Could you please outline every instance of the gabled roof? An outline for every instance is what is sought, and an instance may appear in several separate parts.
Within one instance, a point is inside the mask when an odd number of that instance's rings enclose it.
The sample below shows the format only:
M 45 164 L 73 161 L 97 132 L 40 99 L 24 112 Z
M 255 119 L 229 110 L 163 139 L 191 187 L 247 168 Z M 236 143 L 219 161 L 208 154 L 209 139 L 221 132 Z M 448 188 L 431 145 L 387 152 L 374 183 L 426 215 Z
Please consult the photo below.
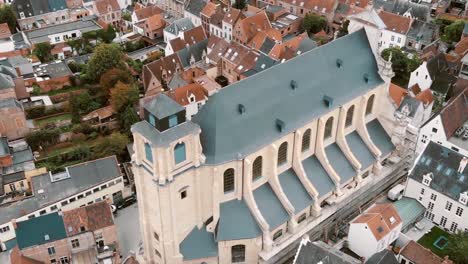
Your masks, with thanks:
M 93 204 L 66 211 L 63 211 L 63 220 L 65 228 L 66 228 L 67 236 L 73 236 L 79 234 L 83 232 L 93 232 L 106 227 L 114 225 L 113 217 L 111 211 L 110 206 L 107 201 L 101 201 Z
M 145 25 L 147 25 L 146 29 L 150 32 L 155 31 L 156 31 L 163 28 L 165 25 L 165 21 L 162 14 L 155 14 L 151 16 L 145 21 Z
M 385 249 L 381 251 L 372 255 L 365 263 L 366 264 L 399 264 L 399 263 L 393 252 L 387 249 Z
M 142 20 L 146 19 L 154 15 L 163 13 L 163 10 L 157 6 L 155 5 L 149 5 L 149 6 L 142 8 L 138 9 L 134 11 L 136 16 L 139 21 Z
M 243 16 L 240 10 L 235 8 L 230 8 L 225 14 L 223 18 L 223 22 L 227 23 L 228 24 L 234 25 L 237 21 L 239 18 L 243 17 Z
M 419 4 L 419 3 L 403 0 L 373 0 L 373 8 L 378 9 L 383 8 L 385 11 L 400 15 L 403 15 L 408 12 L 410 13 L 412 17 L 416 18 L 422 21 L 427 21 L 430 16 L 430 5 L 423 3 Z
M 239 27 L 242 31 L 242 34 L 244 38 L 248 41 L 249 41 L 260 31 L 267 31 L 271 29 L 272 29 L 272 27 L 268 18 L 264 10 L 262 10 L 262 11 L 256 14 L 238 21 L 238 22 L 235 27 Z
M 177 56 L 179 57 L 180 61 L 184 67 L 187 67 L 191 65 L 191 61 L 194 60 L 194 62 L 198 62 L 202 60 L 204 55 L 206 56 L 206 49 L 208 41 L 206 38 L 205 40 L 201 41 L 183 49 L 177 52 Z
M 217 7 L 217 5 L 216 4 L 212 2 L 208 2 L 204 7 L 201 12 L 200 14 L 205 16 L 209 18 L 216 13 Z
M 221 57 L 225 52 L 229 46 L 230 44 L 225 40 L 214 35 L 211 35 L 208 40 L 208 46 L 207 48 L 212 50 L 207 54 L 207 56 L 211 61 L 215 62 L 219 61 Z
M 183 40 L 184 40 L 186 44 L 191 45 L 202 41 L 207 38 L 204 30 L 202 26 L 197 26 L 199 27 L 195 27 L 192 29 L 188 30 L 183 33 Z
M 411 19 L 407 17 L 402 16 L 388 12 L 384 11 L 379 12 L 379 16 L 385 24 L 386 25 L 386 29 L 394 32 L 406 35 L 410 28 L 411 24 Z
M 206 1 L 204 0 L 189 0 L 187 6 L 185 7 L 185 11 L 186 11 L 198 17 L 199 17 L 201 12 L 206 4 Z
M 459 127 L 465 123 L 468 119 L 468 86 L 463 91 L 449 101 L 447 105 L 442 109 L 440 114 L 442 122 L 447 139 L 449 139 Z
M 449 72 L 450 68 L 446 59 L 444 53 L 439 53 L 438 55 L 427 61 L 427 69 L 431 78 L 433 82 L 430 88 L 434 91 L 445 95 L 456 81 L 456 77 Z
M 105 14 L 109 12 L 108 9 L 110 7 L 111 12 L 120 10 L 120 7 L 117 1 L 118 0 L 96 0 L 95 3 L 96 8 L 98 12 L 100 15 Z
M 378 73 L 377 65 L 364 30 L 360 30 L 312 50 L 246 79 L 226 87 L 211 97 L 193 120 L 202 127 L 201 141 L 208 164 L 240 159 L 268 143 L 273 141 L 318 117 L 333 110 L 325 106 L 322 99 L 325 94 L 333 98 L 335 103 L 336 107 L 365 93 L 379 85 L 383 82 Z M 285 125 L 285 130 L 279 131 L 277 127 L 277 120 L 281 120 Z M 338 58 L 342 60 L 344 67 L 338 68 L 336 62 Z M 291 81 L 297 82 L 297 89 L 291 89 Z M 238 113 L 241 104 L 246 111 L 242 114 Z M 364 73 L 369 77 L 368 82 L 364 82 Z
M 362 262 L 336 249 L 322 241 L 316 241 L 312 242 L 308 239 L 302 239 L 294 260 L 294 264 L 319 264 L 317 263 L 326 264 L 359 264 Z
M 430 250 L 424 247 L 416 242 L 412 240 L 410 240 L 408 244 L 400 251 L 400 255 L 404 256 L 407 259 L 414 263 L 435 264 L 442 264 L 444 260 L 443 259 L 439 257 Z
M 168 92 L 168 96 L 170 97 L 179 104 L 183 106 L 190 104 L 189 98 L 191 95 L 195 96 L 195 102 L 198 102 L 203 101 L 207 99 L 207 94 L 206 96 L 205 91 L 201 85 L 197 83 L 193 83 L 175 89 Z
M 399 107 L 403 99 L 407 94 L 408 96 L 408 91 L 405 89 L 393 83 L 391 83 L 389 89 L 389 94 L 392 99 L 396 105 L 398 107 Z
M 366 211 L 357 217 L 351 224 L 365 224 L 367 225 L 377 241 L 378 241 L 394 230 L 398 225 L 402 224 L 402 221 L 396 209 L 392 203 L 387 203 L 383 204 L 375 204 L 370 208 Z
M 349 19 L 352 19 L 368 25 L 370 25 L 379 29 L 383 29 L 387 27 L 386 26 L 384 22 L 380 17 L 378 13 L 373 9 L 369 9 L 371 10 L 366 10 L 362 12 L 355 14 L 349 16 Z
M 11 263 L 18 264 L 43 264 L 43 262 L 39 261 L 23 256 L 20 251 L 18 247 L 14 247 L 11 252 L 10 255 L 10 259 Z
M 415 164 L 409 175 L 410 178 L 418 182 L 422 182 L 424 176 L 430 174 L 432 179 L 429 186 L 432 189 L 438 192 L 442 193 L 451 198 L 458 201 L 460 193 L 468 191 L 468 169 L 466 168 L 461 173 L 457 171 L 464 156 L 452 150 L 430 141 L 415 163 Z
M 333 0 L 282 0 L 287 4 L 299 7 L 302 7 L 313 10 L 316 12 L 327 13 L 331 13 L 334 11 L 335 5 L 336 3 L 337 5 L 337 1 Z
M 164 31 L 166 31 L 177 36 L 178 35 L 180 31 L 186 31 L 194 28 L 195 27 L 190 18 L 182 18 L 177 20 L 176 20 L 171 24 L 164 29 Z
M 21 222 L 17 222 L 16 236 L 17 242 L 19 249 L 22 249 L 30 247 L 44 244 L 63 239 L 67 237 L 65 230 L 64 223 L 61 215 L 56 212 L 50 214 L 44 215 L 30 219 Z
M 162 74 L 164 70 L 170 79 L 176 72 L 176 68 L 183 69 L 182 63 L 180 61 L 178 55 L 175 53 L 168 56 L 163 57 L 160 59 L 152 62 L 143 66 L 143 83 L 146 89 L 149 85 L 153 74 L 160 83 L 162 80 Z

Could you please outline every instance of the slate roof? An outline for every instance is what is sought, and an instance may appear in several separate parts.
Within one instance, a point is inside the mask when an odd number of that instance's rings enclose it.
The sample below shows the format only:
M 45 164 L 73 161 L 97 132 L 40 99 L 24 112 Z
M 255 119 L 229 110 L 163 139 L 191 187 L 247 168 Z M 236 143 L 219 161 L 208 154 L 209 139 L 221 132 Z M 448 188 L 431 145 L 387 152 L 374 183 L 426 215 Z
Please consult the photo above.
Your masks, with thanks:
M 200 17 L 200 13 L 203 9 L 206 4 L 206 1 L 202 0 L 190 0 L 184 10 L 198 17 Z
M 421 41 L 429 43 L 432 42 L 433 38 L 436 34 L 437 30 L 437 25 L 431 23 L 425 22 L 418 20 L 413 20 L 413 21 L 409 30 L 407 34 L 407 37 L 417 40 L 417 41 Z
M 374 119 L 374 120 L 366 124 L 369 135 L 371 139 L 379 150 L 382 152 L 382 156 L 384 156 L 388 154 L 395 149 L 395 147 L 391 141 L 391 139 L 382 126 L 378 120 L 379 119 Z
M 29 17 L 37 15 L 37 14 L 34 13 L 33 7 L 30 2 L 32 1 L 30 0 L 17 0 L 12 2 L 12 4 L 18 18 L 20 17 L 20 13 L 23 12 L 25 17 Z M 46 2 L 43 0 L 39 0 L 44 2 Z
M 273 191 L 269 183 L 266 183 L 261 186 L 257 188 L 253 191 L 253 195 L 256 203 L 262 215 L 269 225 L 270 231 L 274 230 L 279 226 L 284 223 L 289 219 L 289 215 L 283 206 L 278 198 Z
M 193 119 L 202 128 L 201 141 L 207 164 L 214 164 L 239 159 L 282 136 L 291 132 L 318 117 L 331 111 L 342 104 L 365 93 L 379 85 L 383 82 L 378 73 L 377 65 L 364 30 L 360 30 L 310 51 L 246 79 L 230 85 L 221 90 L 213 96 Z M 322 100 L 325 94 L 333 98 L 335 103 L 333 108 L 326 107 Z M 285 129 L 280 133 L 275 124 L 278 119 L 282 120 L 286 125 Z M 342 59 L 344 67 L 338 68 L 335 63 L 338 58 Z M 295 90 L 291 89 L 291 80 L 295 80 L 298 86 Z M 240 115 L 238 110 L 241 103 L 246 111 Z M 369 75 L 369 83 L 364 81 L 363 74 Z
M 409 116 L 413 118 L 416 113 L 418 108 L 422 103 L 422 102 L 411 96 L 405 96 L 402 101 L 400 105 L 397 110 L 397 111 L 401 111 L 406 105 L 408 107 L 410 111 Z
M 171 24 L 164 29 L 164 30 L 177 36 L 178 35 L 180 31 L 186 31 L 194 28 L 195 27 L 189 18 L 183 18 L 176 20 Z
M 255 238 L 262 234 L 261 230 L 258 225 L 255 219 L 251 213 L 244 200 L 229 200 L 231 201 L 224 202 L 220 204 L 220 216 L 218 226 L 218 230 L 216 238 L 217 241 L 235 240 L 244 239 Z
M 381 251 L 377 253 L 376 253 L 369 258 L 365 263 L 366 264 L 399 264 L 399 263 L 396 257 L 390 250 L 385 249 Z
M 198 62 L 202 60 L 204 54 L 206 57 L 206 51 L 208 40 L 209 39 L 204 39 L 206 40 L 201 41 L 183 49 L 179 51 L 177 51 L 177 54 L 183 66 L 184 67 L 188 67 L 192 64 L 190 64 L 191 59 L 192 55 L 195 60 L 195 62 Z
M 25 175 L 24 171 L 20 171 L 12 173 L 0 175 L 0 182 L 2 182 L 4 186 L 5 185 L 25 179 Z M 4 188 L 1 186 L 0 184 L 0 188 Z
M 84 33 L 101 29 L 101 27 L 93 20 L 80 20 L 72 22 L 52 25 L 45 27 L 23 32 L 32 44 L 35 44 L 49 41 L 49 36 L 55 34 L 76 30 L 78 30 L 82 33 Z
M 67 5 L 65 0 L 48 0 L 49 4 L 49 7 L 51 11 L 55 11 L 67 9 Z
M 322 166 L 319 161 L 315 155 L 314 155 L 302 161 L 304 169 L 308 178 L 319 193 L 319 197 L 321 198 L 335 189 L 335 185 L 334 183 L 328 174 Z
M 451 99 L 446 106 L 442 109 L 440 114 L 444 129 L 447 139 L 453 136 L 456 130 L 465 123 L 468 119 L 468 86 L 463 91 L 454 98 Z
M 314 263 L 329 264 L 359 264 L 362 262 L 346 254 L 334 248 L 322 241 L 317 241 L 311 242 L 303 239 L 294 260 L 294 264 L 310 264 Z
M 183 256 L 183 260 L 191 260 L 205 258 L 214 257 L 218 256 L 218 247 L 217 243 L 214 239 L 214 234 L 207 231 L 204 225 L 200 230 L 196 225 L 193 229 L 181 243 L 179 246 L 180 247 L 180 251 Z
M 249 69 L 241 74 L 244 76 L 251 76 L 267 69 L 277 64 L 278 62 L 268 56 L 261 53 L 256 57 L 256 59 L 255 64 Z
M 153 100 L 145 105 L 145 109 L 152 114 L 158 119 L 162 119 L 166 117 L 168 117 L 184 110 L 182 106 L 178 104 L 172 99 L 166 95 L 164 94 L 158 94 Z
M 449 90 L 451 86 L 455 84 L 456 80 L 456 77 L 449 73 L 449 66 L 445 57 L 444 53 L 441 53 L 427 61 L 427 69 L 431 78 L 433 82 L 430 88 L 435 92 L 440 93 L 445 95 Z
M 426 209 L 425 208 L 420 202 L 415 199 L 407 197 L 402 197 L 401 199 L 393 203 L 397 211 L 401 218 L 403 223 L 402 225 L 402 229 L 404 229 L 409 226 L 415 223 L 415 221 L 420 218 L 419 217 L 423 215 Z
M 293 169 L 292 168 L 282 173 L 278 176 L 281 187 L 286 196 L 293 206 L 296 211 L 293 212 L 298 213 L 312 204 L 313 200 L 307 192 Z
M 0 136 L 0 157 L 7 155 L 10 155 L 10 150 L 8 144 L 8 138 L 5 136 Z
M 334 143 L 326 147 L 325 151 L 327 158 L 330 162 L 331 165 L 337 174 L 339 175 L 341 184 L 345 183 L 357 175 L 355 170 L 338 145 Z
M 21 222 L 17 222 L 16 237 L 19 249 L 22 249 L 55 241 L 67 238 L 62 217 L 57 212 L 49 214 L 44 215 L 30 219 Z M 45 238 L 48 234 L 48 239 Z
M 376 159 L 365 143 L 360 136 L 356 131 L 355 131 L 347 135 L 346 136 L 346 140 L 351 151 L 360 163 L 362 167 L 361 166 L 361 170 L 363 170 L 371 166 L 376 160 Z
M 468 167 L 461 173 L 458 172 L 460 162 L 464 156 L 452 150 L 430 141 L 415 163 L 409 175 L 409 177 L 418 182 L 422 182 L 424 175 L 432 173 L 432 179 L 430 184 L 430 188 L 444 194 L 453 199 L 458 201 L 460 193 L 463 192 L 468 191 Z
M 385 11 L 400 15 L 404 15 L 408 10 L 411 14 L 411 15 L 419 20 L 426 21 L 430 18 L 430 5 L 425 4 L 423 3 L 419 4 L 414 2 L 403 0 L 373 0 L 373 8 L 378 9 L 383 8 Z

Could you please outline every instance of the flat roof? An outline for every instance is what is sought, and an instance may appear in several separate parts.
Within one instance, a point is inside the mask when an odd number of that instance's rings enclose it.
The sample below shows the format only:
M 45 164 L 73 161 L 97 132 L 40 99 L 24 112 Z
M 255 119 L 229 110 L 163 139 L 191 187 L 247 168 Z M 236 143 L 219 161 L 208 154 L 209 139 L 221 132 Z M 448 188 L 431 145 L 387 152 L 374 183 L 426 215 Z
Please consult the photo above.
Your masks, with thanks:
M 31 43 L 35 44 L 49 41 L 48 35 L 51 35 L 70 31 L 79 30 L 83 33 L 101 29 L 102 27 L 97 24 L 94 20 L 81 20 L 67 23 L 53 25 L 46 27 L 24 32 L 27 37 Z

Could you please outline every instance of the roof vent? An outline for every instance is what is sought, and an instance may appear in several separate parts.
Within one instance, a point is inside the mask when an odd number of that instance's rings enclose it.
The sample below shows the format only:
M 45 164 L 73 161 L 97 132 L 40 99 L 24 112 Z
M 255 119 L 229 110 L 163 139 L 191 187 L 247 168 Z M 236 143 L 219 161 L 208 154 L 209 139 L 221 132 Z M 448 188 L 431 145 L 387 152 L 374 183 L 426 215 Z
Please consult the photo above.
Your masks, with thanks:
M 50 238 L 48 234 L 44 235 L 45 242 L 46 241 L 50 240 Z
M 333 105 L 333 98 L 327 95 L 324 95 L 323 98 L 323 102 L 324 102 L 326 107 L 331 108 Z
M 369 83 L 369 76 L 366 72 L 363 76 L 364 81 L 366 84 Z
M 295 80 L 291 80 L 290 85 L 293 90 L 295 90 L 296 89 L 298 85 L 296 81 Z
M 341 68 L 343 64 L 343 61 L 341 59 L 337 59 L 336 62 L 336 66 L 339 68 Z
M 276 119 L 276 126 L 279 132 L 283 132 L 285 130 L 286 126 L 285 122 L 279 119 Z
M 246 108 L 245 107 L 243 104 L 239 104 L 238 107 L 238 112 L 242 115 L 246 112 Z

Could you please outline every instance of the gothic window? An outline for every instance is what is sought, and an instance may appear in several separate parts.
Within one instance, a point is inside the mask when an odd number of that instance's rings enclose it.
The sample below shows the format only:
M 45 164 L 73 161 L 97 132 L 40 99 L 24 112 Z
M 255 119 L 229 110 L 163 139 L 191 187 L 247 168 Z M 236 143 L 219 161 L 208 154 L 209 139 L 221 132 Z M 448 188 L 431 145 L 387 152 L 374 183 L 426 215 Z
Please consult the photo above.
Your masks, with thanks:
M 332 136 L 333 122 L 333 117 L 331 117 L 326 121 L 324 135 L 324 139 L 327 139 L 331 137 Z
M 252 173 L 253 180 L 255 180 L 261 177 L 262 175 L 262 165 L 263 161 L 262 156 L 260 156 L 256 158 L 253 164 Z
M 367 103 L 366 107 L 366 111 L 365 114 L 367 115 L 371 114 L 373 109 L 374 99 L 375 96 L 373 95 L 371 95 L 368 100 Z
M 235 176 L 233 168 L 230 168 L 225 171 L 223 176 L 224 188 L 224 193 L 230 192 L 234 190 L 234 176 Z
M 281 144 L 278 151 L 278 155 L 277 162 L 278 160 L 278 165 L 282 165 L 282 164 L 286 163 L 287 159 L 287 154 L 288 144 L 289 143 L 285 142 Z
M 174 155 L 175 163 L 178 164 L 186 160 L 186 152 L 185 143 L 179 143 L 175 146 L 174 151 Z
M 354 111 L 354 107 L 355 109 L 354 105 L 350 107 L 347 112 L 346 116 L 345 127 L 348 127 L 352 125 L 353 121 Z
M 311 129 L 307 129 L 304 134 L 302 138 L 302 150 L 303 152 L 308 150 L 310 147 L 311 133 Z

